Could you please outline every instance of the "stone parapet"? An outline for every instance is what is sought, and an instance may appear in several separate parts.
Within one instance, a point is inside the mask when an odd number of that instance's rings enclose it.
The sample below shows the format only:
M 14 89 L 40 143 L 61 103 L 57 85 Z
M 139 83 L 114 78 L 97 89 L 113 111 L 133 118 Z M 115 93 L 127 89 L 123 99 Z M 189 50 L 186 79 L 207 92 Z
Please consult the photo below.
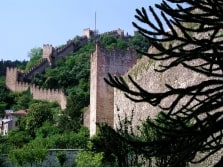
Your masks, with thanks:
M 7 68 L 6 75 L 6 87 L 10 90 L 14 92 L 22 92 L 27 90 L 30 89 L 30 91 L 33 97 L 33 99 L 41 100 L 45 100 L 51 102 L 58 102 L 59 105 L 60 103 L 61 108 L 64 109 L 66 108 L 66 97 L 62 91 L 57 89 L 44 89 L 37 86 L 36 85 L 25 82 L 20 82 L 17 80 L 19 71 L 18 72 L 17 68 Z

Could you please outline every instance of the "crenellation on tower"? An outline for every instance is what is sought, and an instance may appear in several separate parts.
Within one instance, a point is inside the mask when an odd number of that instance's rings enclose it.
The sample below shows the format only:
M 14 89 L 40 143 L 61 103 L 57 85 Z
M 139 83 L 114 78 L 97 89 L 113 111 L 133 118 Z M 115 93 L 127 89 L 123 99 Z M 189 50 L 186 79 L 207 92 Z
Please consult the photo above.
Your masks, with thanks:
M 95 34 L 93 30 L 90 30 L 90 28 L 87 28 L 83 29 L 83 36 L 86 36 L 88 39 L 94 36 Z
M 44 44 L 43 47 L 43 54 L 42 58 L 45 59 L 47 59 L 50 65 L 52 65 L 52 60 L 53 50 L 54 50 L 53 46 L 48 44 Z

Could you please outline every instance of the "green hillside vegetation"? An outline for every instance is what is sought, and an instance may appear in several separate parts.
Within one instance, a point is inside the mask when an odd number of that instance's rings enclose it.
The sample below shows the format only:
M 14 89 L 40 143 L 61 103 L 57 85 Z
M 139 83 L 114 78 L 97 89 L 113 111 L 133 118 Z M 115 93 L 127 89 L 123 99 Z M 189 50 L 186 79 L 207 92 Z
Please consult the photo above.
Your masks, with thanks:
M 57 148 L 66 149 L 79 149 L 89 149 L 89 132 L 87 128 L 83 126 L 83 113 L 89 104 L 90 94 L 89 85 L 90 87 L 90 56 L 95 48 L 95 39 L 90 39 L 87 44 L 82 47 L 77 51 L 68 55 L 66 59 L 59 60 L 52 68 L 48 68 L 43 74 L 37 74 L 32 78 L 31 82 L 44 88 L 57 89 L 62 89 L 67 96 L 67 108 L 62 112 L 58 104 L 37 100 L 33 100 L 29 90 L 22 93 L 18 93 L 10 92 L 5 86 L 5 75 L 6 67 L 15 67 L 27 71 L 33 66 L 39 62 L 41 58 L 42 52 L 42 48 L 34 48 L 29 51 L 30 62 L 21 62 L 1 61 L 0 94 L 0 104 L 1 118 L 4 114 L 4 110 L 8 109 L 17 110 L 24 109 L 28 111 L 26 117 L 21 117 L 17 123 L 17 128 L 11 131 L 5 136 L 0 136 L 0 153 L 9 155 L 9 160 L 18 166 L 22 166 L 27 163 L 36 163 L 40 162 L 44 159 L 40 155 L 45 155 L 47 149 Z M 107 49 L 115 48 L 126 49 L 130 47 L 137 49 L 143 47 L 145 52 L 148 47 L 148 42 L 140 34 L 136 34 L 133 38 L 123 39 L 117 36 L 111 35 L 103 35 L 96 41 L 100 43 Z M 31 159 L 32 155 L 38 155 L 40 156 L 39 159 Z
M 27 61 L 23 60 L 25 61 L 21 61 L 15 60 L 17 61 L 5 60 L 1 60 L 0 63 L 0 77 L 3 76 L 7 75 L 6 74 L 6 67 L 18 67 L 20 69 L 25 69 L 27 64 Z

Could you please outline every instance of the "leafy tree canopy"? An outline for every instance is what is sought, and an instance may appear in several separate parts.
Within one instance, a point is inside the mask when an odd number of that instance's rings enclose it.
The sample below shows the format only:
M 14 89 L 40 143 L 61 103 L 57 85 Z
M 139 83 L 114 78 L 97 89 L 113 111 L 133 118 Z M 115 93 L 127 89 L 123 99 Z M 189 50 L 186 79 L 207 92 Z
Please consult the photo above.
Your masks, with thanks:
M 30 59 L 30 60 L 27 64 L 25 68 L 25 71 L 27 71 L 37 64 L 41 59 L 43 54 L 43 49 L 39 47 L 35 47 L 37 48 L 32 48 L 28 54 L 28 56 Z

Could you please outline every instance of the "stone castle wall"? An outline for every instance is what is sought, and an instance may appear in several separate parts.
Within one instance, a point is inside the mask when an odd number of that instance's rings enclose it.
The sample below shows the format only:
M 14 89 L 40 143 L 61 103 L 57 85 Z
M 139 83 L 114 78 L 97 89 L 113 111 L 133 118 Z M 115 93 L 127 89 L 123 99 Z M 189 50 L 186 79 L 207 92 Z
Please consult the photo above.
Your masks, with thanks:
M 59 97 L 58 94 L 54 92 L 54 93 L 50 90 L 46 90 L 44 91 L 36 86 L 32 86 L 26 82 L 29 81 L 38 73 L 42 73 L 49 67 L 56 64 L 57 61 L 63 58 L 66 58 L 69 54 L 78 49 L 82 46 L 88 42 L 88 37 L 86 33 L 87 32 L 92 30 L 88 29 L 84 30 L 84 32 L 85 32 L 83 36 L 73 40 L 68 40 L 66 44 L 63 46 L 58 48 L 54 48 L 52 45 L 46 44 L 43 45 L 43 54 L 42 58 L 39 63 L 34 66 L 27 72 L 20 71 L 14 68 L 15 69 L 7 69 L 6 80 L 6 85 L 11 91 L 15 91 L 19 92 L 24 91 L 31 87 L 33 87 L 33 92 L 34 92 L 33 96 L 38 99 L 48 100 L 52 99 L 57 101 L 64 107 L 65 103 L 66 104 L 65 100 L 64 95 L 60 93 Z M 121 36 L 124 35 L 124 31 L 120 29 L 113 31 L 107 33 L 110 34 L 117 34 Z M 57 96 L 58 97 L 54 97 L 53 94 Z M 62 100 L 57 100 L 61 98 Z M 91 37 L 90 35 L 89 38 Z
M 78 38 L 78 41 L 70 40 L 63 46 L 59 48 L 54 48 L 52 45 L 46 44 L 43 45 L 43 53 L 42 58 L 39 63 L 38 63 L 34 66 L 28 71 L 24 73 L 22 73 L 18 79 L 20 81 L 29 81 L 38 73 L 43 73 L 45 70 L 53 65 L 55 65 L 57 61 L 63 58 L 66 58 L 69 54 L 78 49 L 82 46 L 87 43 L 87 39 L 85 36 Z
M 122 75 L 130 69 L 136 62 L 136 52 L 133 50 L 123 51 L 125 50 L 106 49 L 102 48 L 98 43 L 96 46 L 96 50 L 91 56 L 91 71 L 90 82 L 91 80 L 90 89 L 90 136 L 94 135 L 96 132 L 96 123 L 106 123 L 113 127 L 114 121 L 114 114 L 113 110 L 114 102 L 114 89 L 108 85 L 104 82 L 104 78 L 106 78 L 109 73 L 113 75 Z
M 75 42 L 74 40 L 68 40 L 66 44 L 62 47 L 58 48 L 53 48 L 52 57 L 53 61 L 52 64 L 56 64 L 54 63 L 58 61 L 58 60 L 62 58 L 66 58 L 69 54 L 78 49 L 82 46 L 87 43 L 88 40 L 86 36 L 83 36 L 79 38 L 78 41 Z
M 50 101 L 51 102 L 55 101 L 59 103 L 62 109 L 66 109 L 66 97 L 62 91 L 56 90 L 47 89 L 43 89 L 35 85 L 31 85 L 26 81 L 30 81 L 37 73 L 43 73 L 46 69 L 47 68 L 55 64 L 58 60 L 62 58 L 66 58 L 69 54 L 78 49 L 87 42 L 87 38 L 85 37 L 80 37 L 78 41 L 69 40 L 64 46 L 59 48 L 55 48 L 51 45 L 47 44 L 43 46 L 43 54 L 42 58 L 39 63 L 34 66 L 28 71 L 26 72 L 20 71 L 16 68 L 7 68 L 6 77 L 6 85 L 8 89 L 14 92 L 21 92 L 26 90 L 29 88 L 32 94 L 34 99 Z
M 207 76 L 197 73 L 186 68 L 181 65 L 174 67 L 167 71 L 160 73 L 155 71 L 155 69 L 160 69 L 160 65 L 166 65 L 170 63 L 169 61 L 162 62 L 160 61 L 154 61 L 146 57 L 144 57 L 138 61 L 136 65 L 127 72 L 124 76 L 128 82 L 127 75 L 131 75 L 136 82 L 146 90 L 150 92 L 163 92 L 168 90 L 165 84 L 168 84 L 175 88 L 183 88 L 197 84 L 203 81 L 207 80 Z M 158 106 L 153 106 L 148 103 L 144 102 L 137 103 L 132 101 L 125 97 L 124 93 L 116 88 L 114 91 L 114 127 L 118 128 L 120 124 L 119 119 L 124 120 L 125 117 L 131 118 L 132 112 L 133 110 L 133 127 L 137 127 L 139 125 L 148 117 L 154 118 L 161 110 Z M 213 166 L 214 163 L 220 159 L 223 152 L 223 150 L 219 150 L 217 154 L 215 154 L 200 164 L 190 164 L 190 166 L 206 167 Z M 172 96 L 161 102 L 161 106 L 165 107 L 169 106 L 175 97 Z M 180 101 L 178 106 L 176 108 L 188 101 L 187 97 Z M 195 62 L 190 63 L 197 64 L 201 64 L 203 60 L 198 60 Z M 148 52 L 157 52 L 151 47 Z M 129 82 L 129 87 L 135 89 L 133 85 Z M 200 157 L 199 153 L 196 157 Z
M 180 65 L 169 70 L 161 73 L 154 70 L 159 69 L 160 65 L 164 65 L 164 63 L 159 61 L 154 61 L 146 57 L 144 57 L 138 61 L 136 65 L 127 72 L 124 76 L 131 89 L 135 89 L 135 88 L 128 79 L 127 75 L 129 75 L 141 86 L 146 90 L 156 93 L 159 92 L 164 92 L 168 90 L 165 84 L 170 85 L 175 88 L 183 88 L 197 84 L 207 79 L 204 75 L 198 73 L 194 73 L 194 72 Z M 116 129 L 119 124 L 118 115 L 123 119 L 127 114 L 128 118 L 134 111 L 133 126 L 138 125 L 149 116 L 150 117 L 154 117 L 162 110 L 157 106 L 153 106 L 146 102 L 142 102 L 138 103 L 132 101 L 125 97 L 124 93 L 116 88 L 114 92 L 115 99 L 114 97 L 114 125 Z M 171 101 L 175 98 L 170 96 L 166 100 L 161 102 L 162 107 L 168 107 L 171 103 Z M 178 104 L 180 105 L 184 103 L 188 99 L 184 99 Z M 170 62 L 164 62 L 168 64 Z
M 44 59 L 40 59 L 42 60 L 28 71 L 26 73 L 20 74 L 22 75 L 21 78 L 17 78 L 19 79 L 19 81 L 27 80 L 31 80 L 37 73 L 41 73 L 40 74 L 44 72 L 46 68 L 50 67 L 50 65 L 47 59 L 46 58 L 42 58 Z
M 18 78 L 20 71 L 16 68 L 7 68 L 6 73 L 6 87 L 10 90 L 14 92 L 22 92 L 27 90 L 30 89 L 30 91 L 33 97 L 33 99 L 41 100 L 45 100 L 51 102 L 58 102 L 59 105 L 60 103 L 61 109 L 65 109 L 66 107 L 66 97 L 62 91 L 55 89 L 57 90 L 51 89 L 44 89 L 32 84 L 30 84 L 26 82 L 18 82 L 17 78 Z

